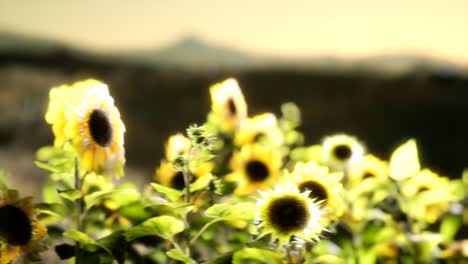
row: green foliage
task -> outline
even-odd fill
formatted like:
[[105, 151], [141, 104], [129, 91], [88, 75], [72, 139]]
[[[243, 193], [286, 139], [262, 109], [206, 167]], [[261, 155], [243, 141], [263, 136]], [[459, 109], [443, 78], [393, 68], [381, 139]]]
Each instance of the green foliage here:
[[176, 218], [169, 216], [161, 216], [157, 217], [154, 217], [130, 229], [125, 232], [125, 237], [127, 241], [131, 241], [141, 237], [152, 235], [159, 236], [166, 239], [171, 239], [175, 235], [183, 231], [184, 229], [184, 223]]
[[266, 250], [254, 248], [245, 248], [241, 250], [234, 253], [233, 256], [232, 263], [235, 264], [251, 263], [254, 264], [271, 264], [282, 263], [282, 258], [277, 252]]
[[196, 264], [196, 262], [181, 251], [176, 249], [172, 249], [166, 252], [166, 253], [170, 258], [181, 261], [184, 263], [191, 264]]
[[255, 216], [256, 208], [255, 204], [248, 202], [236, 204], [235, 205], [223, 204], [216, 204], [205, 210], [205, 215], [209, 217], [224, 220], [229, 220], [234, 221], [236, 220], [253, 221]]
[[[104, 164], [96, 171], [86, 171], [80, 162], [81, 156], [69, 141], [58, 147], [46, 146], [37, 151], [35, 165], [50, 175], [43, 187], [43, 202], [32, 206], [30, 198], [20, 198], [18, 191], [6, 189], [9, 175], [0, 169], [0, 208], [6, 205], [14, 206], [26, 212], [33, 228], [40, 223], [47, 225], [50, 242], [45, 239], [31, 243], [42, 249], [56, 242], [67, 244], [73, 241], [73, 253], [66, 256], [74, 263], [194, 263], [214, 264], [235, 263], [283, 264], [402, 263], [437, 263], [441, 260], [453, 263], [462, 257], [459, 249], [463, 242], [458, 240], [467, 208], [468, 169], [463, 172], [461, 179], [449, 180], [421, 166], [416, 140], [411, 139], [395, 149], [388, 160], [382, 160], [365, 151], [359, 140], [346, 135], [335, 135], [305, 147], [305, 137], [298, 129], [303, 121], [300, 110], [293, 102], [281, 105], [281, 115], [278, 119], [271, 113], [266, 114], [268, 121], [258, 123], [256, 118], [245, 120], [242, 95], [222, 96], [226, 101], [215, 103], [228, 108], [221, 112], [216, 109], [209, 113], [205, 124], [190, 126], [166, 155], [163, 175], [143, 188], [129, 182], [116, 183], [100, 174], [110, 164]], [[298, 206], [293, 203], [275, 210], [270, 207], [279, 203], [271, 197], [284, 194], [289, 190], [308, 201]], [[9, 227], [0, 226], [0, 258], [6, 248], [7, 243], [2, 236]], [[37, 251], [20, 254], [29, 260], [40, 258]], [[328, 138], [347, 138], [349, 142], [329, 143]], [[322, 202], [316, 199], [321, 193], [326, 197]], [[96, 156], [92, 162], [100, 162], [101, 158]], [[36, 236], [42, 230], [33, 230]], [[256, 153], [254, 146], [262, 150]]]

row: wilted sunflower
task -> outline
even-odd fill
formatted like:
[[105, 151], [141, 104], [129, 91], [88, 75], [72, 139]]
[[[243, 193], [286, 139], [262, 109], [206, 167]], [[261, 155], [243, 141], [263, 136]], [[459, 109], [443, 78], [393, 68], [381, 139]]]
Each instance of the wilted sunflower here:
[[186, 154], [190, 148], [191, 142], [190, 144], [190, 139], [186, 137], [180, 133], [177, 133], [177, 134], [170, 136], [167, 142], [165, 147], [166, 155], [166, 159], [170, 161], [174, 160], [177, 156]]
[[285, 175], [284, 180], [294, 184], [302, 192], [309, 191], [309, 198], [322, 202], [322, 206], [326, 212], [327, 218], [334, 219], [342, 215], [344, 208], [344, 203], [341, 198], [340, 193], [343, 188], [340, 181], [344, 175], [341, 172], [329, 173], [329, 169], [326, 167], [318, 165], [315, 161], [310, 161], [312, 162], [304, 163], [300, 162], [295, 165], [294, 170], [290, 173]]
[[230, 78], [222, 82], [214, 84], [210, 88], [210, 92], [212, 104], [212, 112], [219, 116], [221, 120], [222, 124], [222, 131], [227, 133], [231, 133], [234, 129], [238, 127], [241, 121], [247, 117], [247, 105], [241, 90], [236, 79]]
[[344, 134], [340, 134], [327, 137], [325, 137], [322, 143], [323, 149], [323, 160], [324, 164], [328, 166], [333, 170], [337, 171], [346, 170], [350, 164], [354, 163], [360, 160], [364, 154], [365, 151], [363, 145], [355, 138]]
[[36, 219], [36, 211], [32, 206], [32, 197], [19, 199], [19, 195], [17, 191], [13, 190], [9, 190], [4, 186], [0, 184], [0, 264], [5, 264], [17, 258], [22, 254], [27, 255], [37, 255], [39, 251], [45, 250], [45, 244], [43, 240], [47, 233], [47, 229]]
[[272, 187], [279, 178], [280, 174], [279, 170], [282, 164], [280, 152], [272, 148], [262, 146], [258, 144], [248, 145], [241, 148], [242, 149], [234, 154], [230, 162], [230, 166], [233, 172], [225, 177], [229, 181], [234, 181], [238, 183], [235, 193], [240, 195], [251, 194], [260, 189], [264, 189]]
[[401, 192], [403, 196], [409, 198], [409, 202], [403, 205], [405, 212], [415, 218], [415, 219], [424, 220], [430, 223], [435, 222], [442, 214], [448, 210], [449, 206], [449, 202], [453, 200], [450, 190], [448, 178], [442, 177], [428, 169], [424, 169], [402, 182], [401, 183]]
[[[171, 188], [179, 190], [183, 190], [185, 188], [185, 184], [183, 172], [176, 170], [172, 163], [162, 159], [160, 166], [156, 169], [155, 176], [155, 181], [165, 186], [171, 187]], [[195, 168], [191, 168], [191, 176], [192, 174], [191, 182], [194, 182], [198, 178], [207, 174], [210, 173], [213, 167], [213, 164], [209, 162], [205, 162], [200, 164]]]
[[239, 146], [247, 144], [250, 144], [264, 140], [268, 145], [278, 146], [282, 144], [283, 140], [283, 135], [277, 124], [277, 120], [274, 114], [270, 113], [264, 113], [244, 120], [241, 122], [239, 130], [235, 133], [235, 144]]
[[322, 231], [326, 230], [323, 224], [324, 220], [322, 216], [324, 213], [320, 207], [320, 203], [309, 198], [309, 190], [301, 193], [294, 185], [287, 185], [283, 187], [277, 187], [273, 190], [265, 192], [260, 191], [261, 197], [257, 201], [258, 209], [257, 221], [261, 230], [261, 235], [272, 234], [272, 237], [279, 240], [279, 245], [289, 242], [292, 236], [308, 241], [317, 241]]
[[55, 145], [59, 146], [66, 141], [71, 141], [79, 155], [79, 160], [82, 168], [88, 171], [93, 171], [99, 174], [108, 175], [114, 175], [118, 177], [123, 175], [123, 165], [125, 161], [123, 144], [124, 140], [123, 135], [125, 131], [125, 127], [120, 118], [119, 110], [114, 106], [114, 101], [109, 93], [107, 85], [95, 80], [90, 79], [85, 81], [78, 82], [70, 86], [60, 86], [51, 89], [49, 105], [46, 115], [46, 121], [51, 124], [55, 137]]

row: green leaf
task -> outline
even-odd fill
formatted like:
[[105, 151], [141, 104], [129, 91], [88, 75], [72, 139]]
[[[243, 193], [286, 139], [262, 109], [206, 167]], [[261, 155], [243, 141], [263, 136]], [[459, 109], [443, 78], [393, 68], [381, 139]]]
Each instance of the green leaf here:
[[443, 219], [440, 226], [440, 233], [442, 236], [444, 242], [451, 242], [456, 234], [462, 223], [462, 217], [459, 215], [447, 214]]
[[125, 236], [127, 241], [131, 241], [137, 238], [145, 236], [154, 235], [169, 239], [173, 236], [183, 231], [185, 227], [183, 222], [173, 217], [169, 216], [158, 216], [150, 219], [126, 231]]
[[254, 248], [245, 248], [241, 250], [234, 253], [232, 263], [235, 264], [242, 264], [246, 263], [253, 264], [272, 264], [276, 263], [280, 264], [282, 260], [280, 255], [277, 253], [272, 251]]
[[190, 192], [195, 192], [202, 189], [206, 188], [210, 183], [210, 181], [214, 178], [212, 174], [211, 173], [207, 173], [209, 174], [206, 174], [197, 179], [194, 183], [190, 184]]
[[210, 260], [206, 262], [201, 263], [203, 264], [219, 264], [232, 263], [232, 260], [234, 252], [229, 252]]
[[64, 232], [63, 236], [73, 240], [79, 242], [81, 247], [90, 252], [94, 252], [101, 248], [102, 248], [96, 241], [87, 235], [86, 234], [74, 229]]
[[331, 255], [322, 255], [313, 259], [310, 263], [316, 264], [320, 264], [324, 263], [329, 264], [343, 264], [345, 263], [344, 259], [341, 258], [337, 256]]
[[179, 199], [183, 194], [181, 191], [168, 187], [155, 183], [151, 183], [152, 187], [157, 191], [167, 196], [171, 201], [175, 201]]
[[69, 190], [66, 190], [58, 191], [59, 195], [62, 197], [71, 201], [75, 201], [77, 199], [81, 198], [81, 192], [77, 190], [73, 189]]
[[254, 221], [255, 213], [257, 209], [254, 203], [246, 202], [234, 205], [226, 204], [216, 204], [210, 207], [205, 211], [205, 215], [209, 217], [217, 218], [221, 218], [224, 220], [237, 220]]
[[420, 165], [418, 156], [418, 152], [416, 142], [414, 139], [410, 139], [395, 150], [391, 156], [390, 161], [390, 177], [398, 181], [405, 179], [417, 173], [420, 169]]
[[34, 161], [35, 165], [40, 168], [53, 173], [57, 173], [61, 171], [61, 170], [54, 166], [47, 163], [38, 161]]
[[96, 242], [119, 263], [124, 263], [125, 261], [125, 255], [127, 248], [127, 244], [124, 235], [124, 231], [117, 231], [99, 240]]
[[181, 251], [177, 249], [172, 249], [166, 252], [166, 254], [171, 258], [176, 260], [181, 261], [188, 264], [196, 264], [196, 262]]
[[63, 204], [57, 203], [40, 203], [35, 206], [39, 211], [40, 213], [52, 216], [64, 216], [65, 214], [65, 208]]
[[106, 199], [110, 199], [116, 203], [120, 206], [124, 206], [140, 200], [141, 196], [139, 192], [135, 188], [132, 184], [123, 184], [117, 189], [110, 191], [97, 191], [85, 196], [86, 209], [90, 208], [96, 204]]

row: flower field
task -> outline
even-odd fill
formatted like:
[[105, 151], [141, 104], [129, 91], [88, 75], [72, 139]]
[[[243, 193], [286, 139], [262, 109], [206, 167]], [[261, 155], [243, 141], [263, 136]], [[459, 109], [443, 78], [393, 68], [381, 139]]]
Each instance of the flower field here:
[[[0, 264], [44, 261], [44, 252], [51, 252], [64, 262], [81, 263], [311, 263], [464, 263], [468, 255], [468, 241], [461, 230], [468, 222], [468, 171], [451, 179], [426, 166], [420, 160], [418, 139], [410, 139], [399, 146], [387, 157], [379, 157], [366, 149], [365, 140], [343, 133], [323, 136], [321, 141], [305, 145], [307, 135], [298, 128], [305, 122], [297, 105], [291, 102], [282, 103], [280, 115], [269, 112], [251, 115], [247, 98], [233, 77], [207, 87], [212, 106], [203, 124], [187, 124], [187, 129], [174, 134], [166, 139], [164, 157], [155, 167], [153, 181], [142, 188], [126, 179], [125, 134], [133, 128], [125, 124], [111, 94], [113, 89], [99, 80], [90, 79], [51, 88], [44, 121], [50, 126], [55, 141], [38, 149], [33, 163], [48, 174], [47, 182], [42, 186], [43, 202], [38, 203], [20, 190], [9, 189], [8, 172], [0, 172]], [[170, 112], [163, 114], [170, 118]]]

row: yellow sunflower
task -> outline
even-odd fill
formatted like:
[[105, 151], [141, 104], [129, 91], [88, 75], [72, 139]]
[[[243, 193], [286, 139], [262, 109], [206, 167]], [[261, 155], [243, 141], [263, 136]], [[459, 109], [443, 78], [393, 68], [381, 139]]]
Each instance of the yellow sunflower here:
[[189, 138], [186, 137], [180, 133], [177, 133], [177, 134], [170, 136], [167, 142], [165, 147], [166, 155], [166, 159], [170, 161], [174, 159], [179, 155], [183, 155], [187, 154], [187, 153], [190, 148], [191, 143]]
[[38, 253], [40, 251], [45, 250], [45, 244], [43, 238], [47, 235], [47, 230], [36, 218], [37, 211], [32, 206], [32, 197], [19, 199], [19, 195], [17, 191], [13, 190], [9, 190], [4, 186], [0, 184], [0, 264], [5, 264], [16, 259], [22, 254], [26, 255]]
[[348, 175], [350, 183], [359, 183], [368, 179], [384, 179], [382, 180], [388, 179], [389, 170], [388, 163], [370, 154], [367, 154], [358, 162], [350, 166]]
[[268, 188], [273, 186], [279, 178], [280, 174], [280, 168], [282, 164], [280, 153], [275, 149], [262, 146], [258, 144], [248, 145], [242, 147], [239, 151], [234, 154], [230, 162], [230, 166], [233, 172], [225, 177], [229, 181], [234, 181], [238, 183], [235, 193], [239, 195], [253, 194], [256, 190]]
[[450, 192], [449, 182], [448, 178], [442, 177], [428, 169], [423, 169], [416, 174], [402, 182], [401, 183], [401, 194], [408, 199], [408, 202], [403, 204], [405, 212], [414, 218], [419, 220], [423, 220], [433, 224], [442, 214], [448, 210], [450, 201], [452, 201], [452, 195]]
[[264, 140], [267, 143], [274, 146], [280, 146], [283, 142], [283, 135], [277, 124], [277, 120], [274, 114], [270, 113], [265, 113], [244, 120], [242, 121], [238, 130], [235, 135], [235, 144], [239, 146], [247, 144], [250, 144]]
[[107, 85], [95, 80], [86, 80], [74, 84], [70, 86], [60, 86], [51, 89], [49, 106], [46, 115], [46, 121], [51, 124], [55, 137], [55, 145], [59, 146], [66, 141], [71, 141], [78, 153], [81, 167], [85, 170], [94, 172], [105, 175], [114, 175], [118, 177], [123, 176], [123, 165], [125, 161], [123, 144], [124, 140], [123, 135], [125, 131], [125, 127], [120, 118], [119, 110], [114, 106], [114, 101], [109, 93]]
[[323, 216], [324, 212], [320, 207], [320, 202], [309, 199], [309, 191], [301, 193], [294, 185], [286, 185], [282, 187], [280, 185], [273, 190], [265, 192], [260, 191], [261, 197], [257, 201], [258, 208], [257, 221], [261, 230], [261, 235], [272, 234], [273, 239], [278, 239], [280, 245], [289, 242], [292, 236], [307, 241], [315, 241], [319, 240], [319, 236], [325, 229]]
[[[156, 169], [155, 174], [155, 181], [165, 186], [171, 187], [171, 188], [179, 190], [183, 190], [185, 188], [185, 184], [183, 172], [175, 169], [172, 163], [162, 159], [160, 166]], [[198, 178], [207, 174], [210, 173], [213, 168], [213, 164], [209, 162], [205, 162], [200, 164], [195, 168], [191, 168], [191, 173], [193, 177], [191, 178], [191, 182], [194, 182]]]
[[348, 193], [351, 203], [352, 203], [356, 196], [363, 195], [371, 195], [373, 203], [385, 198], [389, 192], [389, 167], [388, 163], [370, 154], [363, 157], [360, 161], [350, 165], [348, 173], [348, 179], [347, 183]]
[[230, 133], [239, 126], [240, 122], [247, 117], [247, 105], [241, 90], [236, 79], [230, 78], [222, 82], [214, 84], [210, 88], [210, 92], [212, 104], [212, 112], [219, 116], [222, 123], [221, 127], [222, 131], [226, 133]]
[[329, 166], [332, 170], [337, 171], [347, 170], [348, 166], [358, 161], [363, 157], [365, 150], [363, 146], [356, 138], [344, 134], [332, 135], [334, 136], [325, 137], [322, 143], [323, 149], [323, 161], [325, 165]]
[[309, 191], [309, 198], [322, 202], [322, 205], [326, 213], [327, 218], [334, 219], [342, 215], [344, 208], [344, 204], [340, 193], [343, 189], [341, 182], [343, 175], [341, 172], [329, 173], [329, 169], [326, 167], [318, 165], [314, 160], [307, 163], [300, 162], [295, 165], [294, 170], [290, 173], [286, 173], [284, 180], [295, 185], [302, 192]]

